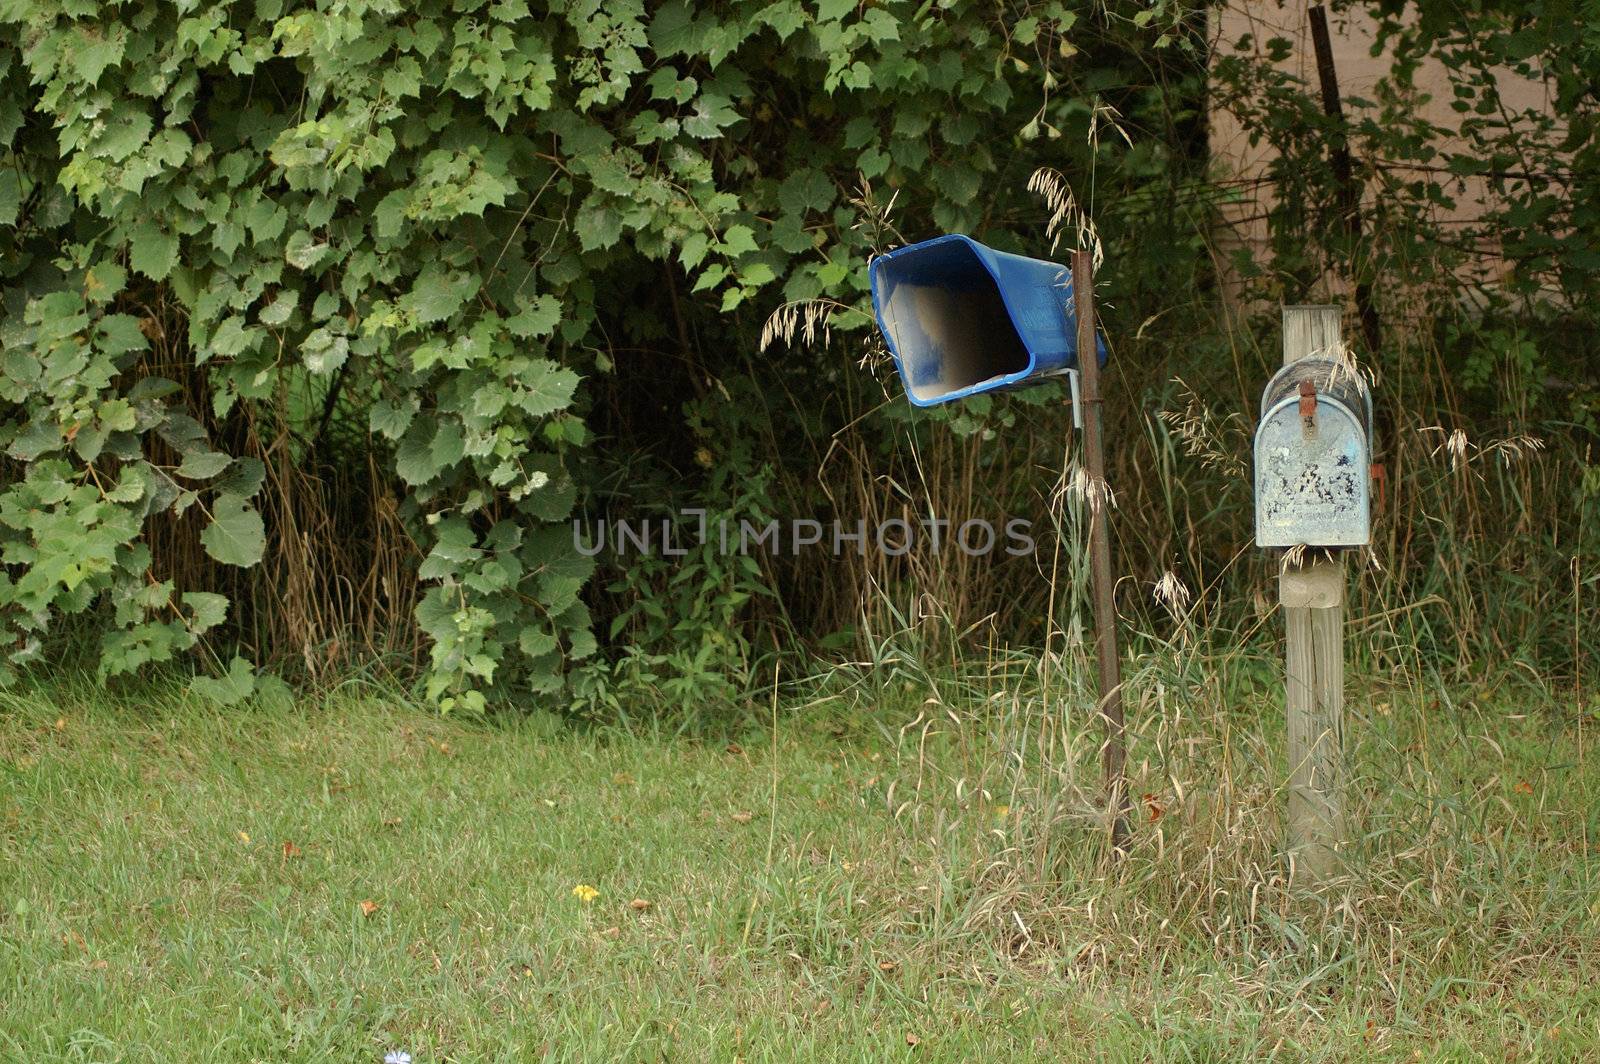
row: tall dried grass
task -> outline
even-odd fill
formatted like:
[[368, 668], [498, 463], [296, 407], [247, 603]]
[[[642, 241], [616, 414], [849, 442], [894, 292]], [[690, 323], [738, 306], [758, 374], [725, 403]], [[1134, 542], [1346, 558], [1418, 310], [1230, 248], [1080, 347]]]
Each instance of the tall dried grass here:
[[359, 664], [406, 668], [422, 659], [423, 647], [411, 617], [420, 591], [414, 570], [420, 554], [400, 519], [393, 478], [366, 432], [364, 413], [330, 390], [341, 383], [314, 385], [284, 373], [271, 403], [238, 404], [219, 416], [209, 376], [183, 341], [182, 311], [169, 304], [146, 309], [145, 329], [152, 345], [132, 371], [135, 376], [160, 376], [179, 382], [184, 411], [200, 423], [213, 443], [233, 455], [260, 458], [267, 474], [256, 501], [267, 531], [267, 548], [261, 564], [244, 570], [214, 562], [200, 544], [205, 518], [196, 507], [155, 516], [145, 528], [156, 578], [173, 580], [177, 587], [222, 589], [233, 601], [235, 632], [258, 663], [314, 683], [328, 681]]

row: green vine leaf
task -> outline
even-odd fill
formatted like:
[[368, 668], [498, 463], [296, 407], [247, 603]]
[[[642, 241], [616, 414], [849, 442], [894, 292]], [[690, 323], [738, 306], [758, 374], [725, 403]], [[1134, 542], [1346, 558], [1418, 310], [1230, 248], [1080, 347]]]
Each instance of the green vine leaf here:
[[256, 687], [256, 675], [253, 666], [242, 657], [234, 656], [221, 677], [196, 676], [191, 682], [191, 689], [195, 694], [219, 707], [233, 706], [243, 701], [253, 693]]
[[176, 236], [159, 228], [154, 222], [146, 221], [134, 227], [129, 248], [129, 264], [132, 269], [157, 281], [165, 279], [176, 265], [178, 253], [178, 240]]
[[234, 460], [229, 456], [220, 452], [208, 451], [197, 451], [186, 455], [176, 471], [179, 475], [190, 479], [207, 480], [222, 472]]
[[217, 497], [211, 509], [212, 521], [201, 534], [201, 541], [207, 553], [214, 559], [225, 564], [246, 567], [254, 565], [263, 557], [265, 546], [264, 526], [260, 514], [248, 505], [240, 495], [224, 494]]

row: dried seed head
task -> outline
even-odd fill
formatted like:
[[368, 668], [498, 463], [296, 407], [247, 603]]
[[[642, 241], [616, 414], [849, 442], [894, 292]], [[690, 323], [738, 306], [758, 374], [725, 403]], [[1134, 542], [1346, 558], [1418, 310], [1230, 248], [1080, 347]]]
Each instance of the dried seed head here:
[[831, 300], [816, 299], [788, 302], [782, 305], [769, 316], [762, 329], [759, 340], [759, 350], [764, 351], [774, 342], [781, 339], [786, 345], [791, 345], [798, 334], [804, 346], [813, 346], [820, 335], [824, 346], [831, 341], [831, 318], [841, 305]]
[[1358, 362], [1351, 347], [1345, 343], [1341, 342], [1322, 354], [1333, 364], [1328, 376], [1327, 385], [1331, 388], [1345, 382], [1363, 382], [1370, 388], [1373, 382], [1369, 371]]
[[1203, 466], [1228, 476], [1243, 479], [1247, 471], [1240, 454], [1248, 449], [1248, 435], [1243, 417], [1235, 411], [1219, 418], [1189, 385], [1180, 378], [1174, 378], [1183, 404], [1182, 409], [1158, 411], [1157, 416], [1179, 442], [1186, 456], [1199, 459]]
[[1051, 239], [1052, 253], [1058, 247], [1063, 232], [1070, 228], [1075, 231], [1076, 247], [1090, 252], [1094, 268], [1098, 270], [1103, 262], [1103, 250], [1097, 230], [1087, 213], [1081, 210], [1064, 175], [1051, 167], [1041, 167], [1030, 176], [1026, 189], [1041, 196], [1050, 213], [1045, 232]]
[[1522, 461], [1531, 455], [1545, 449], [1544, 441], [1539, 438], [1523, 434], [1518, 434], [1489, 443], [1480, 450], [1480, 455], [1497, 455], [1504, 465], [1509, 467]]
[[1069, 475], [1058, 483], [1057, 494], [1071, 497], [1081, 502], [1086, 502], [1093, 513], [1098, 513], [1108, 501], [1112, 509], [1116, 507], [1116, 498], [1103, 477], [1093, 477], [1082, 465], [1075, 465]]
[[[1452, 471], [1460, 470], [1466, 463], [1471, 445], [1464, 431], [1456, 428], [1448, 433], [1441, 444], [1434, 448], [1430, 453], [1436, 457], [1442, 452], [1450, 458]], [[1443, 432], [1441, 428], [1437, 431]]]
[[1191, 592], [1174, 571], [1166, 570], [1159, 581], [1154, 584], [1153, 593], [1154, 599], [1176, 617], [1187, 610], [1192, 597]]

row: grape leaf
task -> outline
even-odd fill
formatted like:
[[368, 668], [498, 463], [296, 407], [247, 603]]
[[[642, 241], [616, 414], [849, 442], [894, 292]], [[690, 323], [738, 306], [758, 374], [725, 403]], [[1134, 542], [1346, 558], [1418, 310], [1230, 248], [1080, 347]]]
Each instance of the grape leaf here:
[[201, 534], [201, 542], [208, 554], [216, 560], [228, 564], [246, 567], [259, 563], [264, 553], [265, 543], [264, 527], [260, 514], [246, 504], [241, 496], [230, 494], [218, 495], [212, 507], [212, 522]]

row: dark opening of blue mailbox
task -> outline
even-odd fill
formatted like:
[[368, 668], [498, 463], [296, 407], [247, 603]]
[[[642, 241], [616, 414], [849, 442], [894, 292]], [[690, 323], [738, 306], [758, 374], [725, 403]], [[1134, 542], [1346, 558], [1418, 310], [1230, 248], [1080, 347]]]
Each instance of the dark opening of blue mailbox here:
[[[1057, 264], [996, 251], [961, 235], [948, 235], [892, 251], [873, 260], [870, 272], [876, 318], [914, 405], [928, 406], [1022, 383], [1027, 379], [1075, 367], [1077, 348], [1069, 271]], [[1099, 358], [1105, 360], [1104, 342], [1098, 342]]]

